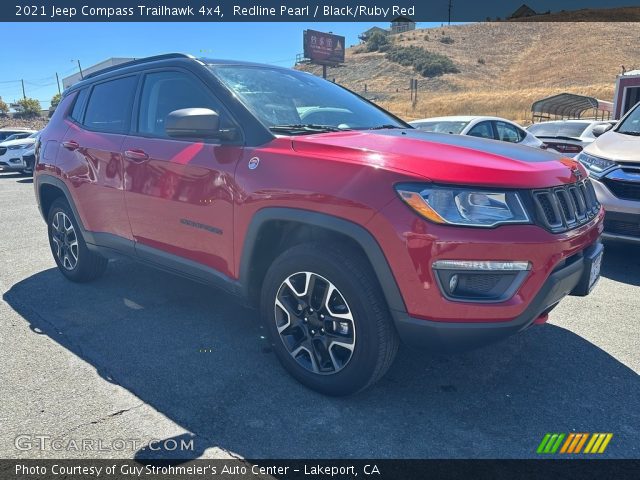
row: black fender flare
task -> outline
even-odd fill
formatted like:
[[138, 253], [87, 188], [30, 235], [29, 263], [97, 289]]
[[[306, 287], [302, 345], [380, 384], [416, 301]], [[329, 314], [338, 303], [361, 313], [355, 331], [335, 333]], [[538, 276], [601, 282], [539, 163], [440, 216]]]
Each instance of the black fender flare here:
[[66, 184], [59, 178], [49, 174], [42, 173], [35, 176], [35, 193], [38, 207], [43, 218], [46, 223], [47, 219], [45, 213], [42, 208], [42, 203], [40, 197], [41, 186], [45, 184], [53, 186], [61, 190], [72, 210], [76, 220], [81, 228], [83, 235], [88, 233], [77, 210], [72, 196]]
[[279, 207], [266, 207], [255, 213], [247, 230], [242, 250], [239, 273], [239, 277], [243, 295], [249, 298], [250, 273], [253, 256], [259, 248], [256, 244], [259, 232], [265, 223], [271, 221], [288, 221], [321, 228], [334, 231], [347, 236], [357, 243], [365, 253], [376, 275], [388, 305], [395, 319], [397, 312], [406, 312], [406, 308], [397, 283], [384, 253], [373, 235], [363, 227], [348, 220], [327, 214], [300, 209]]

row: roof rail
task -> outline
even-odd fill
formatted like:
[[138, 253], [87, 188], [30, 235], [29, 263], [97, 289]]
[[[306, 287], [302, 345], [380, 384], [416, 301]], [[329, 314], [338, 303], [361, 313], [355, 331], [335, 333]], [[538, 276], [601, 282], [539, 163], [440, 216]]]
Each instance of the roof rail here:
[[88, 79], [109, 72], [123, 68], [135, 65], [143, 64], [149, 62], [175, 58], [192, 58], [190, 59], [196, 58], [191, 55], [182, 53], [168, 53], [170, 54], [165, 54], [141, 58], [104, 68], [83, 76], [82, 80]]

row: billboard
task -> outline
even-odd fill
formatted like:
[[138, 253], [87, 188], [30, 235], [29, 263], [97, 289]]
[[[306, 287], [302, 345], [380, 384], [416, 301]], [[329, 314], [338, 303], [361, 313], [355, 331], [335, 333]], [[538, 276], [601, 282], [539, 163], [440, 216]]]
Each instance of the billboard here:
[[328, 33], [321, 32], [313, 30], [305, 30], [303, 33], [304, 57], [309, 59], [314, 63], [328, 65], [335, 65], [340, 63], [344, 63], [345, 57], [345, 37]]

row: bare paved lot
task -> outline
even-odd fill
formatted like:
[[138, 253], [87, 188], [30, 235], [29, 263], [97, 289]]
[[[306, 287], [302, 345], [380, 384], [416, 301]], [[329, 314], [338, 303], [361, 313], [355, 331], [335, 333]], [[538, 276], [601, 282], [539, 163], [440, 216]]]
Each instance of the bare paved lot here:
[[[390, 372], [375, 388], [352, 398], [337, 399], [320, 396], [295, 383], [281, 368], [262, 336], [256, 313], [219, 291], [126, 261], [111, 262], [106, 276], [91, 284], [72, 285], [57, 272], [47, 244], [45, 225], [38, 213], [30, 177], [0, 173], [0, 397], [0, 458], [125, 458], [152, 454], [139, 448], [116, 451], [118, 439], [148, 440], [193, 440], [193, 456], [216, 457], [232, 455], [250, 458], [354, 458], [535, 457], [535, 449], [546, 432], [611, 432], [615, 435], [604, 456], [640, 458], [640, 247], [607, 245], [601, 281], [589, 298], [567, 298], [552, 314], [548, 325], [533, 328], [502, 343], [466, 354], [444, 357], [402, 347]], [[41, 450], [15, 441], [19, 435], [46, 435], [59, 441], [60, 450]], [[102, 441], [102, 452], [67, 449], [70, 440]]]

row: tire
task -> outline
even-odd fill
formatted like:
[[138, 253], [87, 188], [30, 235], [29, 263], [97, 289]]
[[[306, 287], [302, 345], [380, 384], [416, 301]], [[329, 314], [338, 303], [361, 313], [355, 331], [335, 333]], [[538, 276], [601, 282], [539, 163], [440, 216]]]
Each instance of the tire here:
[[49, 243], [55, 261], [62, 274], [68, 279], [75, 282], [88, 282], [101, 276], [105, 271], [108, 263], [107, 259], [87, 248], [77, 221], [67, 201], [61, 197], [53, 201], [49, 211], [47, 220]]
[[380, 287], [368, 261], [357, 251], [334, 244], [306, 243], [291, 248], [280, 255], [269, 268], [263, 284], [260, 305], [261, 315], [274, 351], [284, 368], [302, 384], [323, 394], [341, 396], [357, 393], [371, 386], [383, 376], [391, 365], [398, 348], [399, 341]]

